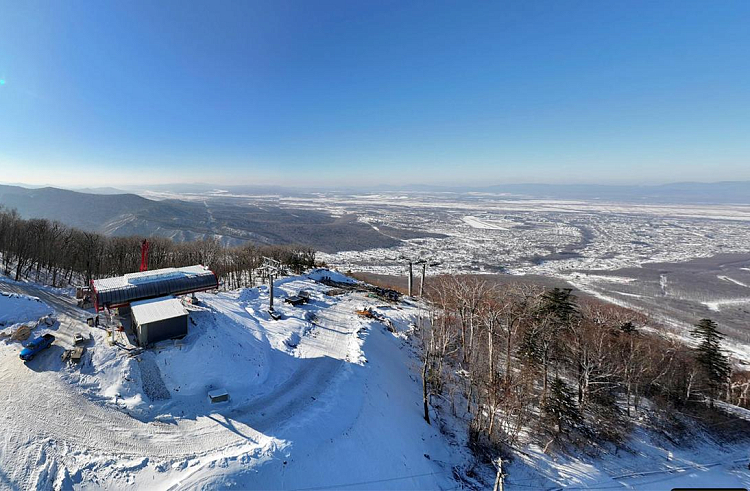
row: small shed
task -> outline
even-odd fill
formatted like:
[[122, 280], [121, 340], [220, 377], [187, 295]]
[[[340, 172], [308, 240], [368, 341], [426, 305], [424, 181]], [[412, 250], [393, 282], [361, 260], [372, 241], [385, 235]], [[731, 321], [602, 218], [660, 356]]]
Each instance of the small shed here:
[[188, 331], [188, 313], [178, 299], [169, 296], [135, 302], [131, 303], [133, 326], [139, 345], [144, 346], [160, 341], [185, 336]]
[[216, 403], [225, 402], [229, 401], [229, 396], [228, 392], [224, 389], [217, 389], [208, 392], [209, 399], [211, 403]]

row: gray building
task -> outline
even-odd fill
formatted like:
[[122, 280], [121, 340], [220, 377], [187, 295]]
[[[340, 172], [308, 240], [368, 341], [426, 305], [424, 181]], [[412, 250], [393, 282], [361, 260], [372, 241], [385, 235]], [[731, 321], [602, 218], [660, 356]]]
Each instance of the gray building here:
[[133, 326], [138, 342], [142, 347], [163, 340], [181, 337], [188, 334], [188, 313], [180, 301], [172, 296], [163, 297], [140, 301], [131, 303]]

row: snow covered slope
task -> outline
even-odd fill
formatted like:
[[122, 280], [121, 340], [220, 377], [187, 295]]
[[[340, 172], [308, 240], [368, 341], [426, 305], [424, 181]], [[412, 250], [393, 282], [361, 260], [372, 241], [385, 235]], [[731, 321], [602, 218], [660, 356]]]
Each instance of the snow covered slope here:
[[[305, 276], [276, 281], [276, 309], [283, 317], [276, 322], [269, 317], [267, 287], [204, 295], [190, 309], [189, 333], [183, 340], [163, 342], [148, 350], [132, 352], [106, 344], [104, 330], [85, 327], [86, 312], [75, 309], [73, 300], [27, 285], [14, 285], [15, 289], [41, 298], [56, 311], [55, 345], [26, 365], [18, 359], [19, 344], [0, 344], [0, 489], [377, 489], [458, 489], [462, 485], [453, 480], [454, 468], [461, 474], [483, 472], [491, 483], [493, 469], [472, 468], [464, 442], [466, 427], [433, 413], [433, 427], [422, 419], [420, 374], [406, 335], [421, 309], [413, 303], [386, 304], [361, 293], [327, 296], [329, 288]], [[740, 442], [730, 445], [710, 440], [668, 441], [638, 429], [624, 447], [593, 455], [550, 456], [531, 444], [507, 468], [506, 490], [571, 488], [654, 489], [701, 485], [748, 486], [747, 447]], [[71, 333], [82, 331], [92, 336], [81, 365], [64, 364], [58, 355], [72, 343]], [[355, 311], [368, 306], [394, 323], [395, 333], [378, 322], [357, 316]], [[282, 300], [308, 289], [311, 303], [293, 308]], [[211, 405], [206, 393], [225, 388], [231, 401]], [[345, 281], [344, 277], [319, 270], [310, 276]], [[437, 430], [441, 423], [453, 436], [451, 441]], [[28, 305], [44, 304], [23, 298]]]
[[[276, 322], [267, 314], [267, 288], [199, 295], [200, 304], [191, 308], [189, 335], [179, 342], [165, 342], [139, 354], [106, 345], [104, 330], [84, 328], [85, 313], [57, 312], [63, 323], [75, 323], [94, 337], [80, 366], [60, 362], [63, 341], [25, 366], [12, 346], [0, 346], [0, 436], [0, 487], [43, 489], [59, 488], [176, 489], [194, 488], [289, 489], [342, 486], [351, 489], [453, 489], [452, 466], [461, 458], [438, 431], [421, 418], [421, 389], [409, 349], [401, 336], [419, 312], [417, 305], [386, 305], [359, 292], [328, 298], [326, 287], [302, 276], [276, 282], [276, 308], [284, 317]], [[389, 332], [381, 323], [358, 317], [354, 311], [368, 305], [392, 320], [398, 332]], [[312, 302], [302, 307], [290, 307], [281, 300], [304, 288], [311, 292]], [[217, 387], [229, 391], [230, 402], [211, 405], [206, 392]]]
[[10, 326], [19, 323], [34, 321], [52, 312], [49, 306], [48, 306], [38, 298], [26, 295], [16, 293], [0, 291], [0, 330], [5, 326]]
[[676, 488], [698, 488], [703, 487], [746, 488], [750, 486], [750, 472], [748, 468], [748, 451], [746, 442], [738, 441], [732, 444], [714, 441], [709, 435], [693, 435], [690, 440], [669, 440], [663, 436], [638, 428], [622, 447], [612, 447], [596, 457], [588, 456], [584, 450], [576, 456], [551, 456], [544, 453], [540, 447], [532, 444], [507, 470], [506, 489], [521, 490], [530, 488], [551, 490], [562, 489], [611, 489], [666, 490]]

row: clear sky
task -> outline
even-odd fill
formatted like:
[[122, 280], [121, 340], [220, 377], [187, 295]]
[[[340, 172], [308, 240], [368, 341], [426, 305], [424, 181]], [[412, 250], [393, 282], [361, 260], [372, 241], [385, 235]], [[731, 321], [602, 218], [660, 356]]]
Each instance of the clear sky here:
[[497, 184], [513, 182], [632, 183], [750, 179], [750, 1], [573, 1], [409, 2], [405, 1], [283, 2], [34, 1], [0, 0], [0, 181], [84, 186], [182, 182], [322, 184], [390, 183]]

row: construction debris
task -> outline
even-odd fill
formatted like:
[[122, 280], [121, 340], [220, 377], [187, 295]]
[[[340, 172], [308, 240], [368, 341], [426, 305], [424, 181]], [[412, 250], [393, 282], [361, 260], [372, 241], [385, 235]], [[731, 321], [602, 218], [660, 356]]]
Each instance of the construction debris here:
[[375, 319], [375, 313], [370, 307], [364, 309], [355, 311], [356, 314], [362, 317]]
[[70, 359], [75, 363], [79, 363], [82, 358], [82, 357], [85, 352], [85, 347], [81, 346], [79, 346], [71, 350]]
[[61, 355], [61, 359], [63, 362], [70, 361], [76, 363], [80, 362], [85, 352], [85, 347], [79, 346], [81, 347], [76, 347], [72, 349], [66, 350], [65, 349]]
[[366, 318], [375, 320], [385, 325], [388, 330], [395, 333], [395, 329], [390, 319], [374, 310], [372, 307], [368, 307], [361, 310], [356, 310], [355, 313], [360, 316]]
[[349, 290], [347, 290], [339, 288], [334, 288], [329, 290], [328, 290], [324, 293], [329, 296], [337, 296], [349, 293]]
[[32, 330], [35, 326], [28, 324], [23, 324], [18, 327], [11, 333], [10, 338], [13, 341], [23, 341], [29, 338]]

